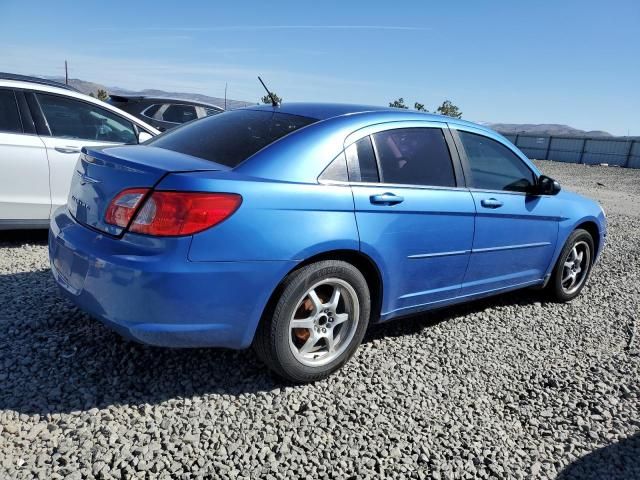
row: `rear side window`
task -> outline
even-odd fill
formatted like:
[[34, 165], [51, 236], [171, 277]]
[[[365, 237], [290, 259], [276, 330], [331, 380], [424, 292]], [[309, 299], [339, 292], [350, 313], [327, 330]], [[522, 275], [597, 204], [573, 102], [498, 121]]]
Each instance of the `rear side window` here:
[[23, 132], [17, 103], [14, 92], [11, 90], [0, 90], [0, 132], [19, 133]]
[[450, 154], [442, 130], [438, 128], [408, 128], [390, 130], [377, 133], [372, 136], [374, 141], [377, 156], [381, 171], [380, 175], [382, 183], [452, 187], [457, 186]]
[[85, 102], [60, 96], [38, 93], [37, 97], [53, 137], [122, 143], [137, 143], [137, 137], [131, 122], [95, 105]]
[[196, 110], [194, 106], [190, 105], [176, 104], [170, 104], [168, 108], [163, 112], [162, 116], [162, 120], [169, 122], [175, 123], [179, 123], [179, 124], [188, 122], [197, 118]]
[[195, 122], [182, 126], [156, 137], [146, 144], [186, 154], [232, 167], [236, 166], [263, 148], [290, 133], [316, 121], [310, 118], [268, 111], [242, 110], [237, 110], [207, 117]]
[[459, 135], [465, 151], [471, 172], [470, 186], [479, 189], [525, 192], [535, 183], [534, 174], [518, 156], [506, 146], [494, 140], [484, 136], [463, 131], [458, 131]]
[[142, 111], [142, 115], [143, 115], [149, 118], [154, 118], [154, 117], [162, 105], [158, 104], [153, 104]]

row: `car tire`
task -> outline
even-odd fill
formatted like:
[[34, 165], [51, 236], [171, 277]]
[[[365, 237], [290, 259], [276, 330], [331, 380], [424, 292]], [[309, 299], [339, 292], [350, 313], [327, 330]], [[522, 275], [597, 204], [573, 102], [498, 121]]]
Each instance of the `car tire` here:
[[255, 336], [253, 346], [259, 358], [273, 371], [282, 378], [297, 383], [313, 382], [324, 378], [342, 367], [354, 353], [361, 342], [369, 322], [371, 303], [368, 285], [361, 272], [354, 266], [344, 261], [326, 260], [305, 266], [289, 274], [277, 290], [271, 307], [265, 312]]
[[576, 229], [568, 238], [559, 256], [553, 271], [547, 288], [551, 295], [557, 300], [561, 302], [566, 302], [570, 301], [579, 295], [586, 283], [590, 273], [595, 253], [593, 239], [588, 231], [581, 229]]

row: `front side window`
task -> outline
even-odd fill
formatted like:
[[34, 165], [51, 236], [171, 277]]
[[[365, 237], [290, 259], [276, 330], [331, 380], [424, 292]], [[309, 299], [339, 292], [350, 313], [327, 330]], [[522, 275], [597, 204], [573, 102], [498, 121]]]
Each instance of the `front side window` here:
[[407, 128], [384, 131], [372, 135], [380, 169], [381, 182], [386, 183], [450, 187], [456, 187], [456, 181], [450, 154], [442, 130], [438, 128]]
[[12, 90], [0, 90], [0, 132], [17, 133], [23, 133], [18, 107], [15, 95]]
[[247, 110], [236, 110], [204, 118], [196, 122], [178, 127], [150, 140], [147, 145], [166, 149], [186, 154], [232, 167], [236, 166], [263, 148], [290, 133], [316, 121], [315, 119], [294, 115], [267, 111]]
[[216, 115], [223, 112], [223, 110], [221, 110], [213, 108], [205, 107], [205, 116], [209, 116]]
[[52, 136], [64, 138], [121, 143], [138, 143], [132, 123], [110, 112], [95, 105], [81, 101], [61, 96], [38, 93], [37, 97], [50, 129]]
[[197, 118], [196, 110], [194, 106], [190, 105], [176, 104], [170, 104], [166, 110], [162, 114], [162, 120], [173, 123], [176, 123], [180, 124], [188, 122]]
[[470, 169], [471, 178], [468, 184], [472, 188], [521, 192], [527, 192], [535, 183], [535, 178], [533, 173], [526, 165], [514, 152], [504, 145], [485, 136], [463, 131], [459, 131], [458, 133], [464, 148]]

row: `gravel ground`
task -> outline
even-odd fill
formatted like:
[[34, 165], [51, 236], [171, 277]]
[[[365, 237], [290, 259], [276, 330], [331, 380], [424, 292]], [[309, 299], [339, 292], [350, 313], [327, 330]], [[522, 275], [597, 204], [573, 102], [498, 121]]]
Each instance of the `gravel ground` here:
[[640, 171], [540, 162], [541, 168], [566, 186], [600, 199], [609, 215], [610, 233], [607, 248], [582, 296], [569, 304], [548, 303], [539, 293], [530, 289], [373, 328], [353, 360], [338, 375], [309, 386], [286, 386], [266, 372], [250, 351], [162, 350], [126, 342], [58, 297], [48, 269], [45, 236], [37, 233], [0, 235], [0, 478], [399, 478], [640, 478], [640, 340], [632, 340], [640, 304]]

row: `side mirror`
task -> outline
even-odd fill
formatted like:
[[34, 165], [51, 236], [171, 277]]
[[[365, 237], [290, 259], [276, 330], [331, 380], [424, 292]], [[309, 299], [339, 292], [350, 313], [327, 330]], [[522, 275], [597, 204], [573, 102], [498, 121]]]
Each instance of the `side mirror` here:
[[142, 143], [152, 138], [152, 135], [147, 132], [143, 131], [140, 131], [138, 135], [138, 143]]
[[536, 187], [536, 194], [541, 195], [556, 195], [561, 191], [561, 187], [559, 183], [555, 180], [545, 175], [541, 175], [538, 179]]

